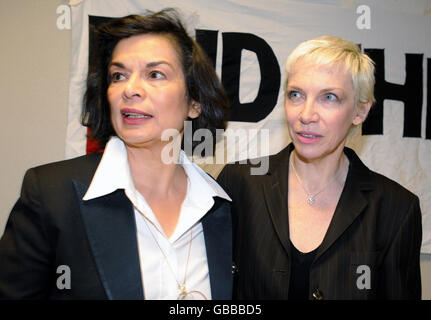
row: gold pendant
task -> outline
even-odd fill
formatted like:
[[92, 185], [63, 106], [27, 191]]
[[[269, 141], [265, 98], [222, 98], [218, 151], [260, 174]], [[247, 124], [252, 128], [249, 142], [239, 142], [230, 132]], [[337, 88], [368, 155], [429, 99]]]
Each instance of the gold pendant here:
[[188, 292], [183, 284], [180, 288], [179, 286], [180, 292], [180, 293], [177, 299], [178, 300], [207, 300], [207, 298], [204, 294], [199, 291], [192, 291]]
[[178, 300], [186, 300], [186, 298], [188, 294], [188, 293], [184, 284], [180, 286], [179, 287], [180, 292], [177, 299]]

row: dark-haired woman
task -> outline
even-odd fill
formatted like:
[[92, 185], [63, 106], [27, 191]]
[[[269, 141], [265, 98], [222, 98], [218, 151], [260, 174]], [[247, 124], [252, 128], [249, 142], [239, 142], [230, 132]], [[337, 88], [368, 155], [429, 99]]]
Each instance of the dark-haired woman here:
[[89, 72], [82, 123], [90, 128], [93, 137], [106, 146], [103, 154], [90, 155], [30, 169], [25, 175], [21, 196], [12, 210], [3, 236], [0, 242], [0, 297], [8, 299], [36, 298], [73, 299], [230, 299], [232, 287], [231, 264], [231, 233], [229, 197], [217, 183], [188, 159], [184, 152], [171, 147], [171, 140], [181, 141], [185, 120], [192, 119], [193, 129], [205, 128], [213, 132], [218, 128], [224, 128], [228, 102], [211, 64], [195, 41], [189, 37], [175, 11], [166, 10], [156, 13], [115, 19], [97, 29], [97, 58]]

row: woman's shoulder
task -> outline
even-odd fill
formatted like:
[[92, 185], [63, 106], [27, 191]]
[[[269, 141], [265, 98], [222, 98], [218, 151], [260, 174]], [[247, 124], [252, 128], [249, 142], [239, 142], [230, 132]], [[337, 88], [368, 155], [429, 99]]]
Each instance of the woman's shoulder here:
[[411, 191], [406, 187], [402, 185], [398, 182], [380, 173], [370, 170], [370, 173], [373, 178], [377, 191], [378, 189], [382, 194], [391, 195], [389, 196], [395, 200], [399, 200], [403, 201], [408, 200], [416, 200], [418, 197]]
[[27, 170], [24, 180], [32, 178], [50, 184], [50, 185], [55, 184], [55, 181], [59, 182], [71, 179], [86, 182], [91, 179], [94, 174], [101, 159], [102, 155], [101, 153], [94, 153], [96, 154], [85, 155], [70, 159], [53, 162], [33, 167]]
[[284, 167], [288, 161], [291, 150], [290, 145], [277, 153], [272, 155], [265, 156], [249, 159], [244, 160], [226, 164], [221, 173], [228, 174], [239, 178], [240, 177], [244, 179], [258, 179], [263, 178], [266, 176], [271, 176], [275, 172], [279, 171], [279, 168]]
[[373, 190], [377, 194], [391, 199], [395, 202], [400, 201], [412, 201], [419, 198], [411, 191], [400, 183], [381, 173], [374, 171], [366, 166], [360, 159], [353, 150], [347, 148], [345, 152], [348, 156], [352, 164], [352, 171], [353, 169], [352, 177], [355, 182], [366, 189], [368, 188]]
[[56, 161], [44, 164], [39, 165], [29, 169], [30, 170], [35, 170], [40, 172], [51, 171], [66, 171], [73, 170], [79, 168], [84, 169], [88, 167], [93, 167], [98, 165], [100, 161], [103, 154], [101, 153], [95, 153], [93, 154], [83, 155], [69, 159]]
[[256, 194], [260, 189], [260, 185], [274, 184], [278, 183], [282, 177], [287, 177], [288, 162], [290, 151], [286, 148], [276, 154], [252, 159], [240, 161], [234, 163], [226, 164], [217, 179], [220, 184], [228, 193], [230, 195], [240, 192], [243, 194]]

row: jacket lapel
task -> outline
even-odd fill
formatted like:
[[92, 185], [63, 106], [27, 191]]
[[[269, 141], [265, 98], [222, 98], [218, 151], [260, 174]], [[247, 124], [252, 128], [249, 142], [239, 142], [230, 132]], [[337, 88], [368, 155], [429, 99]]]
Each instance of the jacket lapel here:
[[230, 206], [228, 202], [216, 197], [214, 197], [215, 202], [213, 206], [202, 220], [207, 256], [211, 288], [212, 299], [217, 300], [228, 300], [232, 299], [232, 287], [233, 283], [232, 272], [232, 225], [230, 213]]
[[118, 190], [106, 196], [86, 201], [82, 200], [88, 188], [88, 186], [74, 180], [74, 186], [77, 193], [80, 204], [81, 214], [86, 230], [91, 249], [108, 299], [143, 299], [143, 292], [136, 234], [136, 226], [132, 204], [127, 198], [123, 190]]
[[368, 204], [368, 202], [363, 192], [373, 188], [370, 177], [370, 171], [362, 162], [355, 153], [354, 151], [346, 147], [344, 151], [350, 162], [348, 176], [347, 174], [345, 185], [336, 208], [327, 232], [321, 244], [318, 249], [315, 260], [325, 252], [334, 243], [365, 209]]
[[[319, 247], [315, 259], [316, 259], [324, 253], [344, 232], [363, 211], [366, 207], [368, 203], [363, 193], [364, 191], [372, 189], [369, 169], [363, 164], [354, 151], [347, 147], [343, 150], [350, 162], [349, 170], [345, 185], [327, 232], [322, 243]], [[292, 143], [278, 154], [270, 158], [270, 167], [267, 177], [262, 185], [263, 191], [269, 214], [272, 220], [277, 235], [287, 254], [290, 255], [290, 241], [287, 197], [288, 191], [289, 165], [288, 167], [290, 153], [295, 149]]]
[[277, 235], [287, 254], [290, 255], [290, 240], [288, 214], [287, 198], [288, 190], [288, 173], [289, 165], [288, 167], [290, 153], [293, 149], [293, 145], [291, 144], [278, 154], [270, 158], [270, 167], [267, 176], [262, 185], [265, 201]]

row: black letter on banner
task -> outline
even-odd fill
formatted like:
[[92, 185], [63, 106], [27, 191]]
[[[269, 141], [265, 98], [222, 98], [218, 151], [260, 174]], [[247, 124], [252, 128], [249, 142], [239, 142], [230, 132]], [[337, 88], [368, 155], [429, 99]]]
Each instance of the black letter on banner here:
[[[281, 76], [278, 61], [271, 48], [263, 39], [248, 33], [223, 33], [223, 53], [222, 76], [222, 82], [231, 103], [230, 118], [231, 121], [257, 122], [265, 118], [273, 109], [277, 102]], [[261, 80], [257, 96], [253, 102], [241, 104], [239, 100], [240, 72], [242, 48], [256, 53], [259, 63], [261, 76]]]
[[426, 139], [431, 139], [431, 60], [429, 57], [427, 60], [427, 104], [426, 123]]
[[385, 81], [385, 74], [384, 49], [365, 49], [364, 51], [373, 59], [376, 64], [376, 82], [375, 91], [376, 103], [372, 108], [369, 115], [362, 128], [362, 135], [383, 134], [383, 103], [385, 99], [397, 100], [404, 102], [404, 126], [403, 137], [421, 137], [421, 124], [423, 93], [423, 71], [422, 67], [423, 59], [423, 54], [406, 54], [406, 76], [404, 85], [396, 84]]
[[212, 61], [214, 69], [216, 66], [217, 49], [218, 35], [218, 31], [208, 30], [204, 30], [196, 29], [196, 40], [200, 45], [203, 49], [209, 58]]

